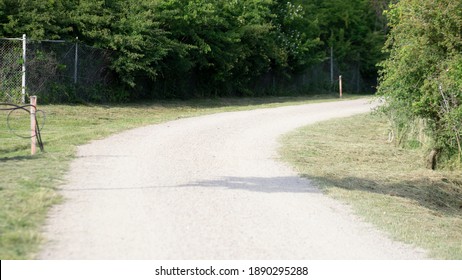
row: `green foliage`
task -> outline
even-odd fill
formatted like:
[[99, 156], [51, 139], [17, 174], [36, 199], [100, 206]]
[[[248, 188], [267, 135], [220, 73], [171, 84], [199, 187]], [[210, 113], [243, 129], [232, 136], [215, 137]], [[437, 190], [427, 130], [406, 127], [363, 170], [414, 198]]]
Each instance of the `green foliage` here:
[[153, 66], [166, 55], [171, 48], [172, 43], [166, 37], [164, 31], [158, 28], [159, 24], [155, 19], [152, 1], [104, 1], [80, 0], [76, 10], [72, 12], [72, 16], [75, 22], [75, 32], [79, 35], [79, 39], [92, 44], [97, 47], [115, 50], [116, 57], [113, 61], [112, 67], [119, 75], [121, 81], [132, 87], [135, 85], [135, 76], [143, 74], [153, 78], [157, 75], [157, 69]]
[[383, 30], [377, 27], [377, 5], [370, 5], [377, 2], [381, 3], [388, 0], [310, 0], [306, 1], [260, 0], [53, 0], [41, 1], [19, 0], [0, 0], [0, 37], [19, 37], [25, 32], [31, 39], [55, 39], [78, 40], [92, 46], [115, 50], [111, 65], [123, 86], [137, 93], [136, 97], [180, 97], [203, 96], [254, 95], [255, 86], [266, 75], [288, 78], [326, 59], [328, 46], [334, 46], [336, 56], [340, 62], [356, 62], [362, 72], [374, 75], [376, 62], [380, 57]]
[[162, 68], [163, 77], [176, 80], [177, 85], [193, 83], [200, 89], [212, 95], [232, 94], [234, 90], [244, 95], [253, 79], [271, 70], [288, 70], [292, 67], [304, 65], [316, 60], [311, 55], [318, 39], [311, 33], [307, 34], [302, 30], [307, 28], [300, 24], [302, 17], [301, 7], [297, 8], [290, 3], [281, 4], [277, 1], [268, 0], [264, 1], [251, 0], [239, 1], [190, 1], [173, 0], [160, 2], [157, 8], [160, 16], [161, 26], [175, 42], [180, 42], [169, 56]]
[[346, 67], [347, 64], [356, 63], [360, 65], [360, 71], [366, 74], [376, 75], [376, 64], [383, 59], [381, 49], [385, 40], [383, 22], [380, 22], [383, 6], [390, 0], [352, 0], [348, 1], [340, 0], [310, 0], [308, 1], [300, 1], [309, 13], [309, 18], [315, 18], [319, 31], [319, 37], [323, 45], [324, 52], [326, 57], [330, 55], [328, 50], [332, 47], [334, 52], [335, 58], [341, 63], [340, 67]]
[[322, 44], [320, 37], [320, 27], [318, 21], [310, 12], [308, 7], [295, 3], [283, 1], [276, 1], [274, 12], [276, 16], [276, 22], [275, 26], [279, 43], [286, 50], [287, 64], [292, 70], [304, 70], [307, 66], [321, 62], [325, 58], [320, 48]]
[[55, 39], [60, 37], [64, 34], [71, 32], [70, 24], [70, 20], [67, 14], [68, 9], [74, 0], [57, 0], [41, 1], [19, 0], [2, 0], [0, 3], [0, 35], [7, 37], [19, 37], [24, 33], [33, 39]]
[[390, 7], [388, 14], [391, 29], [386, 50], [389, 54], [389, 58], [382, 64], [381, 81], [379, 92], [386, 97], [388, 113], [394, 116], [394, 123], [398, 125], [406, 123], [411, 123], [419, 119], [424, 119], [428, 123], [427, 127], [434, 143], [434, 148], [441, 149], [448, 158], [458, 154], [458, 161], [461, 162], [462, 110], [462, 37], [462, 2], [446, 0], [403, 0]]

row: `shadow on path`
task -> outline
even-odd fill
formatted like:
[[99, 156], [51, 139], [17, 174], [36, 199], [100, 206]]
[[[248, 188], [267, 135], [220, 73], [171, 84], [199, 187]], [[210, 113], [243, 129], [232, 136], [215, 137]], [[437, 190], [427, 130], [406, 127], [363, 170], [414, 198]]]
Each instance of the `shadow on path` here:
[[284, 177], [268, 177], [270, 178], [262, 177], [225, 177], [215, 180], [207, 180], [199, 181], [189, 184], [181, 185], [181, 187], [204, 187], [223, 188], [235, 190], [242, 190], [267, 193], [320, 193], [319, 189], [313, 186], [309, 180], [294, 176]]
[[203, 180], [180, 185], [162, 186], [156, 185], [135, 187], [135, 186], [118, 187], [104, 186], [87, 186], [80, 188], [63, 188], [62, 191], [97, 191], [144, 190], [164, 188], [191, 188], [195, 187], [220, 188], [234, 190], [242, 190], [255, 192], [272, 193], [320, 193], [319, 189], [313, 186], [309, 180], [294, 176], [290, 176], [286, 177], [271, 177], [267, 178], [259, 177], [222, 177], [221, 179], [211, 180]]

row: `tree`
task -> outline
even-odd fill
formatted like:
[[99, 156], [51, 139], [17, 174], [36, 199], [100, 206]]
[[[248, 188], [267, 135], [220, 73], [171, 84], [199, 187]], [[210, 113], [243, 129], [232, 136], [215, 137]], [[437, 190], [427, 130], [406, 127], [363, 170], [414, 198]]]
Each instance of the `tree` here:
[[214, 0], [198, 1], [167, 0], [158, 2], [157, 10], [160, 17], [161, 27], [168, 33], [170, 38], [183, 47], [169, 54], [165, 60], [161, 62], [163, 66], [163, 76], [170, 80], [176, 80], [170, 86], [176, 90], [180, 87], [191, 88], [185, 85], [192, 83], [205, 94], [219, 95], [238, 94], [252, 94], [250, 90], [251, 84], [258, 77], [270, 71], [288, 71], [317, 60], [310, 56], [318, 40], [306, 29], [308, 25], [304, 26], [299, 23], [303, 20], [303, 12], [300, 7], [296, 7], [289, 3], [282, 1], [265, 0], [219, 1]]
[[19, 37], [23, 32], [33, 39], [60, 39], [73, 40], [77, 37], [86, 44], [101, 48], [115, 50], [111, 68], [118, 74], [122, 86], [139, 91], [142, 87], [146, 95], [178, 97], [217, 95], [250, 95], [263, 76], [290, 77], [325, 59], [327, 46], [333, 45], [338, 61], [358, 63], [358, 71], [374, 74], [381, 37], [374, 20], [375, 11], [368, 3], [372, 1], [377, 4], [388, 0], [295, 0], [291, 1], [277, 0], [49, 0], [45, 1], [17, 0], [0, 0], [0, 35], [8, 37]]
[[7, 37], [20, 37], [23, 33], [27, 34], [29, 38], [36, 39], [57, 39], [67, 35], [72, 31], [70, 24], [69, 17], [67, 16], [69, 5], [72, 4], [72, 0], [33, 1], [23, 0], [2, 0], [0, 3], [0, 34]]
[[333, 55], [340, 72], [346, 75], [344, 82], [350, 82], [349, 88], [354, 91], [369, 90], [360, 86], [360, 76], [366, 80], [369, 85], [374, 85], [377, 75], [377, 63], [381, 61], [384, 57], [381, 50], [385, 41], [385, 35], [386, 29], [382, 14], [383, 7], [388, 0], [301, 0], [293, 2], [301, 4], [305, 12], [305, 17], [311, 24], [309, 28], [313, 30], [317, 30], [319, 39], [321, 43], [317, 47], [323, 54], [325, 61], [331, 56], [331, 50], [333, 51]]
[[313, 14], [313, 4], [305, 3], [298, 1], [290, 2], [279, 0], [274, 3], [273, 9], [275, 16], [275, 32], [279, 42], [278, 43], [284, 50], [288, 66], [293, 70], [305, 70], [308, 66], [322, 62], [324, 56], [320, 48], [322, 44], [320, 37], [321, 32], [318, 20]]
[[386, 47], [389, 57], [382, 65], [381, 78], [379, 93], [387, 98], [386, 110], [393, 119], [395, 127], [399, 134], [406, 134], [409, 130], [409, 125], [420, 119], [426, 122], [428, 131], [433, 140], [430, 163], [434, 163], [436, 154], [441, 154], [450, 157], [457, 154], [461, 163], [462, 110], [462, 1], [442, 0], [402, 0], [392, 6], [388, 12], [389, 25], [391, 29]]
[[145, 0], [138, 1], [138, 0], [113, 1], [103, 0], [98, 1], [90, 0], [80, 0], [78, 5], [71, 15], [74, 25], [74, 34], [78, 35], [79, 39], [87, 43], [100, 48], [115, 50], [112, 67], [118, 74], [122, 82], [131, 87], [135, 86], [137, 76], [142, 75], [146, 76], [150, 78], [155, 78], [158, 73], [157, 63], [164, 58], [171, 49], [173, 44], [166, 36], [165, 32], [159, 28], [159, 24], [156, 20], [153, 1]]

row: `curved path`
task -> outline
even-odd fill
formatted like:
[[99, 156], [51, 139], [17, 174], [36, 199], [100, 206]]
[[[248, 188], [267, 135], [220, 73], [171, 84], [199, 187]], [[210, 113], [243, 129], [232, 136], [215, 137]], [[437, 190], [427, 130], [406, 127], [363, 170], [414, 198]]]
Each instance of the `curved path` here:
[[370, 111], [371, 106], [365, 99], [238, 112], [223, 113], [174, 121], [127, 131], [80, 147], [68, 175], [68, 183], [61, 188], [66, 201], [52, 210], [45, 229], [45, 237], [49, 240], [38, 257], [42, 259], [410, 259], [425, 258], [423, 252], [393, 241], [352, 214], [348, 207], [323, 195], [308, 180], [298, 177], [296, 173], [277, 159], [277, 137], [298, 127], [319, 121]]

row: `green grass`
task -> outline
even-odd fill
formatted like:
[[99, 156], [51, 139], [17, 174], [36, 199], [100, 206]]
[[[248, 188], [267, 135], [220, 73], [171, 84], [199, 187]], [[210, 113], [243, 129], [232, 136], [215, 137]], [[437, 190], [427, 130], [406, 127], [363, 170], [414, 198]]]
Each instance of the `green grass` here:
[[[176, 101], [166, 102], [103, 106], [83, 106], [57, 105], [39, 106], [40, 109], [46, 112], [46, 123], [42, 132], [46, 153], [39, 153], [34, 157], [29, 156], [30, 140], [16, 137], [7, 129], [5, 112], [0, 110], [0, 259], [26, 259], [33, 258], [43, 240], [40, 232], [48, 210], [51, 206], [61, 201], [61, 197], [56, 191], [56, 187], [63, 182], [63, 177], [69, 166], [70, 162], [74, 157], [77, 146], [127, 129], [182, 118], [226, 111], [233, 111], [301, 104], [311, 102], [335, 101], [339, 98], [324, 96], [298, 97], [194, 100], [184, 102]], [[19, 116], [13, 122], [12, 126], [22, 135], [28, 135], [28, 118]]]
[[355, 212], [380, 228], [388, 232], [393, 238], [427, 249], [430, 257], [440, 259], [462, 259], [462, 171], [434, 171], [425, 169], [424, 152], [417, 149], [408, 150], [400, 148], [387, 142], [388, 136], [388, 123], [382, 116], [367, 114], [344, 119], [327, 121], [306, 127], [283, 137], [281, 152], [283, 159], [291, 163], [302, 175], [312, 179], [320, 185], [325, 193], [335, 198], [346, 202], [351, 205]]

